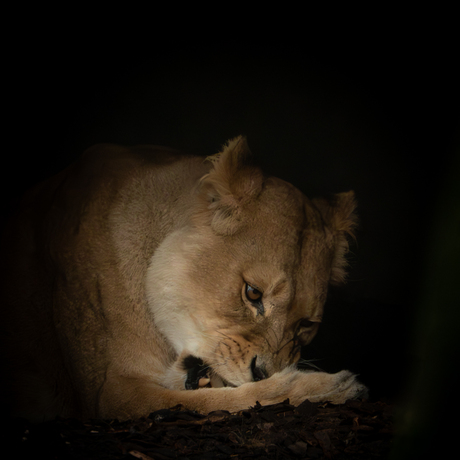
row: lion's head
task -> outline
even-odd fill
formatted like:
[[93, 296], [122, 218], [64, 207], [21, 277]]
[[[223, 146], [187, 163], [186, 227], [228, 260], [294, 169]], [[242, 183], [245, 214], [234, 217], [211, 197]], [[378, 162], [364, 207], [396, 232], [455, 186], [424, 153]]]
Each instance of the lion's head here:
[[147, 297], [158, 329], [172, 345], [178, 356], [186, 354], [197, 357], [212, 368], [215, 385], [221, 382], [233, 386], [265, 378], [298, 361], [301, 346], [309, 343], [318, 331], [329, 285], [343, 282], [345, 275], [345, 254], [348, 248], [347, 235], [351, 235], [356, 222], [354, 192], [336, 194], [331, 201], [309, 199], [293, 186], [279, 179], [264, 176], [261, 170], [251, 165], [249, 149], [244, 138], [238, 137], [227, 144], [221, 153], [209, 158], [210, 169], [197, 186], [186, 225], [167, 236], [153, 255], [147, 277]]

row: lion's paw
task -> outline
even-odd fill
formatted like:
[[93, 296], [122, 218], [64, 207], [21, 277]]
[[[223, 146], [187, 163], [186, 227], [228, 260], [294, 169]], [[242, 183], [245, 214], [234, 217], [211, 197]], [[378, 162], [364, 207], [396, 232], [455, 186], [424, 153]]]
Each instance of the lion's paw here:
[[321, 396], [322, 400], [326, 400], [335, 404], [340, 404], [350, 399], [364, 398], [368, 396], [368, 390], [366, 386], [357, 380], [357, 376], [349, 371], [345, 370], [334, 374], [326, 374], [328, 382], [324, 385], [324, 392]]
[[334, 374], [330, 374], [323, 372], [306, 372], [295, 370], [286, 370], [274, 375], [265, 381], [256, 382], [265, 385], [267, 390], [270, 383], [271, 396], [283, 397], [288, 398], [292, 404], [297, 405], [307, 399], [313, 402], [330, 402], [336, 404], [341, 404], [350, 399], [354, 399], [366, 397], [368, 393], [367, 387], [357, 380], [357, 376], [349, 371], [345, 370]]

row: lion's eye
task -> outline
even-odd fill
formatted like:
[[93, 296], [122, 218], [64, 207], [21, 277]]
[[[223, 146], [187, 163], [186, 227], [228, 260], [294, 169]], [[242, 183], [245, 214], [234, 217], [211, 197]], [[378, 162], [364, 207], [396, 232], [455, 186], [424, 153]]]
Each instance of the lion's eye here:
[[300, 328], [310, 328], [314, 326], [315, 324], [315, 323], [307, 319], [302, 319], [300, 323]]
[[252, 302], [256, 302], [260, 301], [262, 297], [262, 293], [260, 291], [248, 284], [246, 284], [246, 296], [248, 300]]
[[262, 302], [262, 292], [250, 285], [246, 283], [245, 292], [246, 297], [257, 310], [257, 315], [262, 314], [263, 316], [265, 309], [264, 311], [264, 306]]

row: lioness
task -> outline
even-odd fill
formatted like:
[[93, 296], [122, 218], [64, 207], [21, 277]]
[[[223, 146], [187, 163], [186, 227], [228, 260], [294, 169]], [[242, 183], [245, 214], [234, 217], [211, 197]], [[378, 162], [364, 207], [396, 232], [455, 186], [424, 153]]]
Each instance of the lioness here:
[[309, 343], [318, 330], [329, 284], [343, 282], [348, 237], [355, 224], [353, 192], [337, 194], [330, 203], [321, 199], [309, 200], [295, 187], [279, 179], [265, 176], [252, 162], [245, 138], [239, 137], [228, 142], [222, 152], [207, 159], [183, 155], [170, 149], [151, 146], [125, 147], [101, 144], [87, 150], [80, 160], [61, 173], [34, 189], [25, 199], [19, 214], [6, 232], [3, 253], [2, 335], [5, 378], [9, 385], [3, 392], [14, 414], [38, 421], [59, 417], [130, 419], [179, 404], [204, 413], [220, 409], [237, 411], [256, 404], [272, 404], [289, 398], [294, 405], [306, 400], [340, 402], [363, 395], [366, 390], [348, 370], [336, 374], [297, 371], [301, 346]]

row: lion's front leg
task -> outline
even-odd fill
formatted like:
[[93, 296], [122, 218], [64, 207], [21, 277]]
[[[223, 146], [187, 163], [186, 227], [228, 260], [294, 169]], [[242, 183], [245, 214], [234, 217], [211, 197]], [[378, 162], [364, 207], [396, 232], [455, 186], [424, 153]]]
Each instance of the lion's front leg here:
[[270, 378], [256, 382], [250, 382], [235, 388], [230, 387], [224, 388], [205, 388], [196, 390], [175, 392], [169, 394], [172, 402], [182, 404], [188, 408], [204, 413], [216, 410], [226, 410], [233, 412], [246, 409], [254, 405], [258, 402], [263, 405], [274, 404], [289, 399], [291, 404], [298, 405], [307, 399], [313, 402], [331, 402], [335, 404], [341, 404], [348, 400], [367, 396], [367, 388], [357, 380], [356, 376], [348, 371], [342, 371], [335, 374], [330, 374], [323, 372], [305, 372], [293, 369], [285, 369], [284, 371], [274, 374]]
[[348, 371], [342, 371], [335, 374], [330, 374], [322, 372], [304, 372], [297, 370], [287, 369], [264, 380], [247, 383], [235, 388], [206, 388], [193, 391], [179, 392], [178, 396], [178, 402], [189, 408], [205, 413], [215, 410], [226, 410], [233, 412], [246, 409], [258, 402], [263, 405], [274, 404], [289, 399], [291, 404], [298, 405], [307, 399], [313, 402], [320, 402], [327, 401], [336, 404], [341, 404], [348, 400], [367, 396], [367, 388], [357, 380], [355, 375]]
[[230, 412], [235, 412], [249, 408], [258, 402], [263, 405], [274, 404], [289, 399], [292, 405], [297, 405], [307, 399], [313, 402], [328, 401], [337, 404], [343, 403], [349, 399], [355, 399], [367, 395], [367, 388], [357, 380], [355, 375], [347, 371], [331, 374], [320, 372], [304, 372], [289, 368], [266, 379], [256, 382], [250, 382], [237, 387], [211, 388], [202, 388], [195, 390], [179, 390], [169, 389], [152, 383], [146, 379], [117, 379], [116, 395], [108, 387], [101, 408], [100, 417], [127, 419], [147, 415], [153, 411], [181, 404], [190, 409], [203, 413], [207, 413], [217, 410], [226, 410]]

